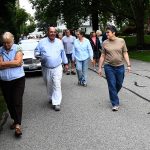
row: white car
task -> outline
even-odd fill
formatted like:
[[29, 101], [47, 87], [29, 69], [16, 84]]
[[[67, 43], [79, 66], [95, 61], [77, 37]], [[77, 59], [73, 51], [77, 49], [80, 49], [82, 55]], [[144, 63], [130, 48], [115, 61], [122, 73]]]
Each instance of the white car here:
[[24, 55], [23, 56], [23, 63], [24, 71], [27, 72], [32, 72], [41, 71], [41, 64], [40, 60], [35, 58], [34, 55], [34, 51], [39, 41], [38, 39], [25, 39], [27, 40], [22, 40], [19, 42], [19, 46], [20, 46], [22, 50]]

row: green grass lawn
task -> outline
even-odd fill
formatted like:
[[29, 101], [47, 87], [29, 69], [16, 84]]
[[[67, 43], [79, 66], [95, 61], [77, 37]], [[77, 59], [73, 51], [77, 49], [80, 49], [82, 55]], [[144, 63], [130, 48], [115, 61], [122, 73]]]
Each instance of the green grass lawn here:
[[[131, 36], [120, 36], [122, 39], [123, 37], [126, 43], [127, 47], [136, 47], [136, 42], [137, 44], [136, 37], [135, 35]], [[144, 42], [146, 45], [150, 45], [150, 35], [144, 35]]]
[[131, 58], [143, 61], [148, 62], [150, 62], [150, 50], [146, 50], [144, 51], [129, 51], [129, 54], [130, 58]]

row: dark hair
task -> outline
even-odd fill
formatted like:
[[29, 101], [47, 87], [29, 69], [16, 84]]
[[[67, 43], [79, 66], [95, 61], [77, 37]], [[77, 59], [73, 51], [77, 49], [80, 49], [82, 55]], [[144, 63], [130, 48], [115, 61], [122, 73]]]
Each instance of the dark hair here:
[[80, 35], [85, 36], [85, 32], [82, 30], [77, 30], [78, 33], [79, 31]]
[[116, 33], [117, 35], [117, 31], [116, 27], [112, 25], [108, 25], [106, 28], [106, 30], [109, 30]]

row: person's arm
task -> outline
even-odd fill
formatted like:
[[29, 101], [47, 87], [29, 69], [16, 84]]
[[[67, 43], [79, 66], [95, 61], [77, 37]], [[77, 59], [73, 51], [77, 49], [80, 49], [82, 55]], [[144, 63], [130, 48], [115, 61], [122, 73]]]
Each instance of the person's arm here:
[[68, 60], [66, 56], [65, 50], [63, 50], [61, 56], [62, 54], [62, 61], [64, 65], [66, 71], [67, 69], [68, 71], [69, 66], [68, 65]]
[[39, 42], [36, 48], [35, 47], [34, 54], [35, 58], [40, 59], [41, 59], [40, 47], [40, 43]]
[[123, 55], [127, 65], [128, 72], [132, 71], [131, 70], [131, 64], [129, 58], [128, 52], [126, 51], [122, 53], [124, 54]]
[[72, 61], [75, 62], [75, 43], [76, 39], [74, 39], [72, 52]]
[[62, 62], [64, 64], [65, 70], [68, 70], [68, 61], [64, 48], [63, 42], [61, 40], [60, 46], [62, 50], [61, 52]]
[[0, 57], [0, 69], [4, 69], [9, 68], [18, 67], [22, 65], [23, 55], [21, 51], [18, 51], [16, 54], [15, 58], [13, 59], [15, 60], [9, 61], [3, 61], [3, 59], [1, 55]]
[[89, 40], [88, 41], [88, 49], [91, 61], [93, 64], [93, 50]]
[[105, 59], [105, 55], [106, 54], [102, 53], [100, 58], [99, 61], [99, 68], [98, 73], [101, 77], [102, 75], [102, 67], [104, 63]]

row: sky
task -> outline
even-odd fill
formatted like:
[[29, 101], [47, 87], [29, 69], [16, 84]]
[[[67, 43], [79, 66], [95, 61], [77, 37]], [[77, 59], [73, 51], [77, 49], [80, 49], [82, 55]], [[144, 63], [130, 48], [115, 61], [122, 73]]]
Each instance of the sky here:
[[25, 9], [27, 13], [30, 13], [33, 17], [34, 15], [35, 10], [33, 9], [32, 8], [32, 4], [28, 2], [30, 1], [26, 0], [19, 0], [20, 4], [20, 7]]

